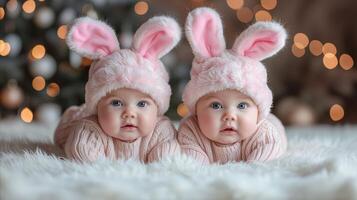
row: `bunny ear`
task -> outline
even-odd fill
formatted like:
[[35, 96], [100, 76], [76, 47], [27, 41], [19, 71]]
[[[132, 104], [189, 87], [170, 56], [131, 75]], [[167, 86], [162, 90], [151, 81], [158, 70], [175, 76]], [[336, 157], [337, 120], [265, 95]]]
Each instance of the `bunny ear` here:
[[69, 32], [66, 40], [69, 47], [72, 50], [83, 56], [93, 59], [98, 59], [105, 56], [110, 54], [119, 49], [119, 43], [117, 39], [116, 35], [114, 31], [110, 26], [103, 22], [87, 17], [82, 17], [77, 19], [76, 19]]
[[190, 12], [187, 18], [185, 28], [186, 36], [190, 44], [194, 54], [197, 56], [203, 57], [205, 58], [220, 55], [226, 48], [225, 44], [225, 40], [223, 34], [222, 22], [218, 13], [214, 10], [210, 8], [205, 7], [201, 8], [197, 8]]
[[285, 41], [287, 36], [285, 29], [279, 24], [275, 22], [257, 22], [249, 27], [236, 39], [232, 48], [233, 52], [241, 56], [249, 57], [259, 61], [271, 56], [278, 52], [285, 45]]
[[170, 51], [171, 51], [173, 47], [177, 45], [181, 37], [181, 31], [179, 26], [175, 20], [169, 17], [160, 16], [158, 17], [154, 17], [149, 20], [140, 26], [136, 32], [133, 39], [133, 46], [134, 50], [144, 57], [151, 59], [159, 59]]

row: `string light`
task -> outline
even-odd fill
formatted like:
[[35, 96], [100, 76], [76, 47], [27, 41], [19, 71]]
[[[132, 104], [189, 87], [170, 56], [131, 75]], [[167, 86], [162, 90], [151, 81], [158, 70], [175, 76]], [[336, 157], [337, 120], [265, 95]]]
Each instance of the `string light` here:
[[318, 56], [322, 54], [322, 46], [323, 46], [321, 42], [317, 40], [312, 40], [309, 45], [309, 49], [311, 53], [315, 56]]
[[55, 83], [52, 83], [48, 85], [47, 91], [47, 95], [51, 97], [54, 97], [58, 95], [60, 91], [60, 89], [59, 85]]
[[46, 83], [44, 78], [41, 76], [37, 76], [33, 79], [32, 83], [32, 87], [33, 85], [34, 90], [39, 91], [43, 90], [45, 87], [45, 83]]
[[65, 39], [67, 34], [67, 32], [68, 30], [66, 25], [64, 25], [60, 26], [57, 30], [57, 34], [60, 39]]
[[352, 68], [354, 64], [353, 58], [350, 55], [346, 54], [342, 54], [339, 59], [340, 66], [345, 70], [348, 70]]
[[149, 8], [148, 3], [144, 1], [140, 1], [136, 3], [134, 7], [134, 10], [137, 15], [142, 15], [146, 14]]
[[44, 46], [42, 45], [36, 45], [32, 50], [32, 57], [36, 59], [40, 59], [43, 58], [46, 52], [46, 50]]
[[5, 11], [3, 7], [0, 7], [0, 20], [2, 20], [5, 16]]
[[277, 0], [260, 0], [261, 5], [264, 9], [269, 10], [270, 10], [274, 9], [277, 5]]
[[306, 48], [309, 43], [309, 40], [306, 34], [302, 33], [297, 33], [296, 35], [295, 33], [294, 40], [294, 45], [298, 48], [302, 49]]
[[342, 106], [338, 104], [333, 104], [335, 105], [331, 106], [330, 111], [330, 118], [334, 121], [341, 121], [339, 120], [343, 119], [344, 115], [344, 110]]
[[323, 55], [324, 54], [330, 53], [336, 55], [337, 51], [337, 50], [334, 44], [330, 43], [325, 43], [322, 48]]
[[244, 4], [244, 0], [226, 0], [226, 1], [228, 5], [231, 9], [237, 10], [242, 8]]
[[187, 106], [185, 104], [181, 103], [177, 108], [177, 111], [178, 115], [182, 117], [182, 118], [187, 116], [189, 114], [189, 110]]
[[323, 62], [324, 66], [328, 69], [332, 69], [336, 67], [338, 63], [338, 61], [335, 55], [331, 53], [326, 53], [328, 54], [325, 54], [323, 58]]
[[33, 119], [33, 113], [28, 107], [24, 107], [26, 108], [23, 108], [20, 114], [22, 120], [27, 123], [31, 123]]
[[34, 11], [36, 8], [36, 4], [34, 0], [28, 0], [23, 3], [22, 8], [24, 11], [24, 12], [29, 14], [33, 12], [34, 12]]
[[299, 58], [303, 56], [305, 54], [305, 50], [303, 47], [302, 49], [297, 47], [294, 43], [292, 46], [291, 52], [292, 50], [293, 55]]
[[253, 12], [250, 8], [246, 7], [244, 7], [240, 9], [236, 12], [237, 17], [240, 21], [244, 23], [248, 23], [252, 20], [254, 16]]
[[258, 10], [260, 11], [256, 12], [255, 17], [256, 21], [271, 21], [272, 19], [272, 17], [269, 12], [268, 12], [264, 10]]

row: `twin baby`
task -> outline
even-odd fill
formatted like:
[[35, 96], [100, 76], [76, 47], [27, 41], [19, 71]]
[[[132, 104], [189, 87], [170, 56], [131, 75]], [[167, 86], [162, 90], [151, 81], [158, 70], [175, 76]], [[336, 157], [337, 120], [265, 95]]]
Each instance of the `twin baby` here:
[[183, 101], [190, 111], [190, 115], [182, 120], [177, 131], [168, 118], [164, 116], [169, 106], [171, 89], [168, 83], [169, 77], [165, 67], [159, 59], [173, 49], [182, 37], [180, 27], [173, 18], [161, 16], [151, 18], [136, 31], [131, 49], [120, 49], [116, 35], [112, 28], [103, 22], [84, 17], [76, 20], [68, 33], [67, 42], [70, 49], [83, 56], [89, 57], [94, 61], [89, 70], [89, 77], [85, 87], [85, 103], [80, 106], [72, 106], [66, 110], [55, 132], [55, 143], [63, 148], [68, 158], [84, 162], [92, 162], [98, 159], [133, 159], [148, 163], [181, 153], [190, 156], [202, 164], [242, 161], [264, 161], [274, 159], [280, 156], [286, 151], [287, 143], [284, 128], [279, 120], [269, 112], [272, 102], [272, 94], [267, 85], [267, 75], [265, 67], [260, 61], [278, 52], [285, 45], [286, 33], [282, 26], [274, 22], [258, 22], [249, 27], [237, 37], [231, 50], [226, 48], [221, 19], [217, 12], [209, 8], [197, 8], [189, 13], [185, 27], [185, 32], [195, 57], [192, 64], [191, 77], [183, 92]]

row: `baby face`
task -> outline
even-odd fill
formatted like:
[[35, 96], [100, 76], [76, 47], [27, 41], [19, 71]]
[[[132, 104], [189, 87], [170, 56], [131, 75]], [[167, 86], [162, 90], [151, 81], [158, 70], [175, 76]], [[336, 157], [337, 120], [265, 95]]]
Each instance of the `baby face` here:
[[236, 90], [225, 90], [208, 94], [199, 99], [196, 105], [196, 110], [199, 126], [202, 133], [211, 140], [220, 144], [231, 144], [247, 138], [253, 134], [257, 130], [258, 118], [258, 109], [254, 102], [247, 96]]
[[123, 141], [131, 142], [142, 136], [146, 136], [152, 133], [156, 124], [158, 116], [158, 109], [154, 101], [147, 95], [139, 91], [125, 88], [121, 88], [111, 92], [100, 100], [97, 106], [98, 118], [99, 123], [104, 132], [110, 136]]

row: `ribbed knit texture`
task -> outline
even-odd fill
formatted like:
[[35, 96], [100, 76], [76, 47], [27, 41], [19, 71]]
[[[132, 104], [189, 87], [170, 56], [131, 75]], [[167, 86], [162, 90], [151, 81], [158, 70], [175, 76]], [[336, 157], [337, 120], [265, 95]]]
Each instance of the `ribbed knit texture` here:
[[100, 127], [95, 116], [94, 116], [71, 122], [65, 122], [61, 121], [55, 132], [55, 143], [63, 148], [68, 158], [84, 162], [92, 162], [98, 159], [105, 158], [113, 160], [120, 159], [128, 160], [129, 159], [139, 160], [144, 163], [156, 161], [168, 156], [171, 156], [180, 153], [180, 147], [176, 138], [176, 131], [171, 122], [168, 118], [164, 116], [159, 118], [153, 133], [147, 136], [139, 138], [132, 142], [125, 142], [111, 137], [105, 134]]
[[197, 118], [194, 116], [189, 117], [181, 122], [178, 135], [178, 140], [181, 146], [181, 151], [186, 154], [192, 157], [203, 164], [216, 163], [225, 163], [235, 161], [264, 161], [277, 158], [285, 152], [287, 147], [287, 141], [284, 128], [278, 119], [274, 115], [270, 114], [266, 119], [262, 121], [256, 132], [250, 137], [240, 142], [228, 145], [217, 144], [202, 134], [198, 125]]

